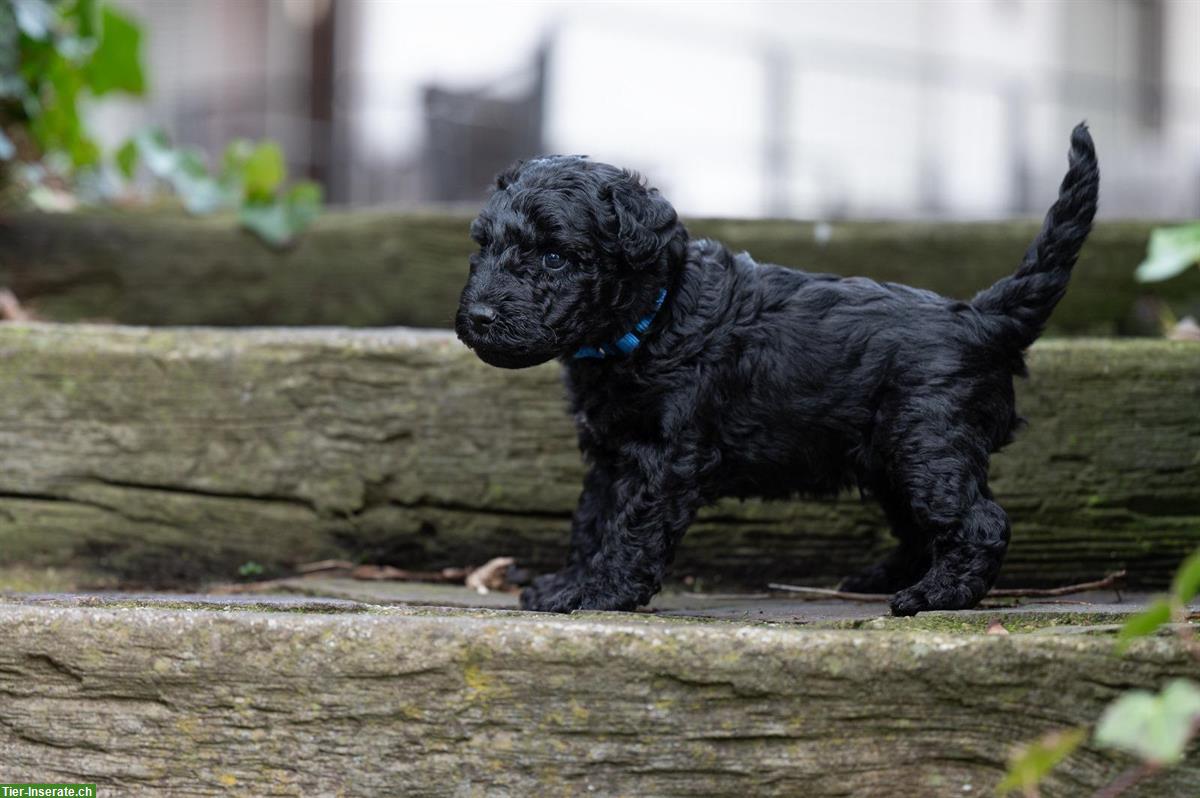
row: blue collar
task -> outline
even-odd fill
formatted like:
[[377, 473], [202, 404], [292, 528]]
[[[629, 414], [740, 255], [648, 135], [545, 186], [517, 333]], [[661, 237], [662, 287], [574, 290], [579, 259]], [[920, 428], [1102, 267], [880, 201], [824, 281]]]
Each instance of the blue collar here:
[[585, 346], [579, 349], [574, 355], [574, 359], [594, 358], [602, 359], [620, 354], [628, 355], [640, 345], [641, 341], [640, 334], [644, 334], [661, 308], [667, 295], [667, 291], [664, 287], [658, 293], [653, 310], [637, 322], [634, 331], [629, 332], [614, 342], [602, 344], [598, 347]]

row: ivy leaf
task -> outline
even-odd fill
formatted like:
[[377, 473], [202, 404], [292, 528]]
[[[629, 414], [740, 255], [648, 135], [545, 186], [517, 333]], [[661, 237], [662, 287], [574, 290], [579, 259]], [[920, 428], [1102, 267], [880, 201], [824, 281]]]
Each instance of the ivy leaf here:
[[0, 131], [0, 161], [5, 161], [14, 157], [15, 153], [15, 147], [1, 128]]
[[209, 174], [201, 153], [193, 148], [177, 152], [174, 167], [170, 175], [170, 182], [189, 213], [201, 215], [214, 212], [228, 203], [227, 193]]
[[150, 128], [140, 132], [134, 139], [137, 149], [150, 172], [155, 176], [161, 179], [169, 179], [176, 167], [178, 159], [178, 154], [171, 146], [165, 132], [160, 128]]
[[268, 244], [278, 247], [283, 247], [292, 239], [292, 231], [284, 205], [276, 200], [268, 202], [248, 202], [242, 206], [239, 215], [239, 220], [242, 225]]
[[1200, 261], [1200, 223], [1181, 226], [1155, 229], [1151, 234], [1148, 249], [1147, 257], [1137, 268], [1135, 274], [1138, 281], [1149, 282], [1165, 280], [1183, 272], [1192, 264]]
[[100, 150], [92, 138], [88, 136], [78, 113], [78, 97], [81, 86], [80, 75], [70, 62], [54, 53], [43, 77], [52, 91], [49, 100], [41, 104], [40, 112], [31, 118], [29, 129], [40, 148], [46, 153], [61, 152], [68, 155], [74, 168], [80, 168], [97, 164], [100, 159]]
[[13, 9], [18, 28], [24, 35], [36, 41], [46, 41], [50, 36], [53, 30], [55, 19], [55, 13], [53, 7], [45, 0], [13, 0]]
[[1200, 687], [1186, 680], [1178, 679], [1170, 682], [1159, 695], [1141, 690], [1129, 691], [1117, 699], [1105, 710], [1096, 729], [1095, 742], [1102, 746], [1122, 750], [1137, 756], [1148, 764], [1159, 765], [1173, 764], [1180, 761], [1200, 719]]
[[299, 232], [309, 225], [320, 213], [323, 194], [321, 186], [311, 181], [300, 181], [293, 186], [287, 194], [286, 201], [290, 222], [295, 232]]
[[78, 36], [89, 39], [97, 37], [102, 25], [99, 0], [77, 0], [71, 12], [78, 22]]
[[148, 169], [154, 176], [169, 183], [179, 197], [187, 211], [194, 214], [208, 214], [232, 203], [230, 192], [210, 175], [201, 152], [195, 148], [173, 149], [165, 132], [160, 128], [150, 128], [139, 133], [134, 140], [137, 152]]
[[246, 157], [242, 166], [242, 173], [246, 196], [251, 203], [264, 204], [270, 203], [286, 174], [286, 168], [282, 151], [278, 145], [269, 141], [258, 144]]
[[1118, 650], [1123, 651], [1128, 648], [1133, 639], [1150, 635], [1171, 620], [1172, 609], [1168, 600], [1161, 598], [1151, 603], [1143, 612], [1134, 615], [1124, 624], [1117, 636]]
[[116, 152], [114, 158], [117, 168], [126, 180], [131, 180], [135, 173], [139, 155], [137, 143], [134, 138], [129, 138]]
[[321, 199], [321, 189], [317, 184], [306, 181], [296, 184], [283, 199], [264, 202], [248, 201], [241, 209], [239, 216], [241, 224], [271, 246], [282, 247], [287, 245], [320, 213]]
[[1200, 591], [1200, 548], [1186, 559], [1177, 572], [1172, 585], [1172, 592], [1178, 602], [1182, 605], [1189, 603]]
[[238, 571], [239, 575], [245, 577], [261, 575], [265, 570], [262, 565], [254, 561], [249, 561], [239, 566]]
[[1009, 767], [1004, 778], [996, 788], [996, 794], [1003, 796], [1015, 790], [1028, 792], [1038, 785], [1054, 767], [1076, 750], [1086, 737], [1087, 732], [1086, 728], [1076, 728], [1049, 733], [1017, 751], [1009, 761]]
[[255, 149], [254, 145], [250, 140], [238, 138], [234, 140], [227, 145], [223, 154], [221, 180], [231, 185], [241, 185], [245, 171], [246, 163]]
[[123, 91], [141, 96], [146, 89], [141, 59], [141, 30], [133, 20], [105, 4], [101, 12], [101, 34], [98, 45], [84, 69], [86, 85], [97, 96], [113, 91]]

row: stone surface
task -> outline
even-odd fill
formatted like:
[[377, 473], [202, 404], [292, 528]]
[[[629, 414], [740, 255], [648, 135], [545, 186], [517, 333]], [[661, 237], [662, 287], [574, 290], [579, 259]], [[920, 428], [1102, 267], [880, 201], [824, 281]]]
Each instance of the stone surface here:
[[[1054, 728], [1093, 723], [1108, 702], [1128, 687], [1158, 688], [1167, 678], [1196, 674], [1197, 666], [1174, 636], [1140, 640], [1124, 655], [1116, 655], [1111, 636], [1043, 633], [1013, 622], [1010, 635], [928, 631], [931, 618], [896, 619], [888, 628], [815, 628], [788, 623], [747, 623], [641, 614], [546, 616], [497, 610], [460, 610], [277, 598], [44, 596], [0, 601], [0, 781], [95, 781], [104, 795], [360, 795], [373, 794], [446, 796], [609, 795], [953, 796], [991, 794], [1010, 748]], [[1087, 746], [1056, 768], [1041, 794], [1047, 798], [1090, 794], [1130, 764], [1124, 758]], [[1200, 768], [1192, 758], [1130, 793], [1138, 798], [1191, 795], [1200, 790]], [[985, 619], [991, 612], [946, 614]]]
[[[421, 331], [151, 329], [81, 325], [5, 324], [0, 333], [0, 568], [70, 568], [128, 585], [182, 586], [232, 578], [250, 560], [277, 576], [295, 564], [335, 555], [414, 568], [480, 564], [494, 556], [514, 556], [536, 570], [560, 563], [582, 471], [555, 363], [519, 372], [488, 368], [446, 333]], [[1008, 584], [1070, 584], [1127, 567], [1131, 586], [1161, 584], [1200, 537], [1200, 347], [1187, 342], [1082, 340], [1040, 343], [1030, 352], [1031, 379], [1018, 382], [1019, 406], [1031, 423], [993, 464], [993, 490], [1013, 518], [1013, 541], [1002, 577]], [[681, 546], [675, 572], [759, 586], [772, 579], [827, 584], [863, 565], [891, 545], [878, 508], [848, 496], [840, 502], [724, 502], [704, 512]]]
[[[269, 250], [223, 215], [201, 219], [179, 215], [112, 211], [74, 214], [11, 213], [0, 219], [0, 283], [47, 318], [61, 321], [108, 320], [138, 324], [292, 325], [299, 324], [450, 326], [473, 246], [467, 234], [470, 215], [423, 212], [328, 212], [287, 251]], [[716, 238], [763, 261], [820, 271], [903, 282], [964, 299], [1015, 269], [1040, 224], [1034, 221], [962, 224], [852, 222], [817, 224], [793, 221], [699, 219], [688, 222], [693, 236]], [[1176, 311], [1187, 311], [1200, 296], [1200, 271], [1152, 287], [1135, 283], [1132, 271], [1143, 258], [1152, 222], [1099, 223], [1084, 249], [1070, 290], [1051, 320], [1053, 331], [1106, 334], [1129, 327], [1134, 303], [1142, 295], [1177, 300]]]

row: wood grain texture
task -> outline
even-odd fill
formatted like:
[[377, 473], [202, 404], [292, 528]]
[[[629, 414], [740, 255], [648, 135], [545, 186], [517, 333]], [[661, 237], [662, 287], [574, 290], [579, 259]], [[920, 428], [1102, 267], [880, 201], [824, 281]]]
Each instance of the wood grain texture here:
[[[941, 634], [927, 632], [837, 631], [618, 615], [561, 618], [485, 611], [362, 611], [332, 606], [323, 613], [257, 611], [235, 607], [153, 609], [130, 602], [127, 608], [0, 605], [0, 693], [5, 697], [0, 731], [0, 781], [90, 781], [110, 795], [345, 795], [502, 796], [561, 795], [930, 797], [992, 794], [1011, 747], [1052, 729], [1093, 723], [1107, 703], [1127, 687], [1152, 687], [1196, 669], [1175, 638], [1147, 639], [1117, 657], [1111, 638], [1089, 636]], [[1087, 795], [1128, 766], [1123, 757], [1086, 747], [1056, 768], [1041, 793], [1046, 798]], [[1200, 791], [1200, 770], [1193, 759], [1146, 782], [1130, 798], [1193, 795]]]
[[[450, 326], [473, 246], [467, 235], [470, 215], [424, 212], [357, 211], [325, 214], [287, 252], [268, 250], [227, 217], [194, 218], [163, 213], [6, 214], [0, 221], [0, 282], [45, 318], [62, 321], [103, 320], [152, 325], [247, 325]], [[960, 224], [852, 222], [819, 225], [798, 221], [697, 219], [687, 222], [693, 236], [718, 238], [735, 251], [746, 250], [759, 260], [816, 271], [903, 282], [964, 299], [1015, 269], [1040, 224], [1034, 221]], [[1054, 332], [1104, 334], [1128, 327], [1137, 297], [1150, 294], [1177, 301], [1181, 313], [1200, 299], [1200, 271], [1151, 287], [1134, 282], [1132, 269], [1143, 259], [1152, 222], [1111, 222], [1099, 224], [1085, 247], [1069, 292], [1050, 321]]]
[[[78, 325], [8, 324], [0, 329], [0, 565], [61, 566], [100, 571], [137, 585], [177, 586], [231, 577], [249, 559], [266, 565], [269, 576], [304, 561], [343, 555], [415, 568], [481, 563], [495, 555], [515, 556], [537, 570], [559, 564], [583, 472], [555, 363], [519, 372], [488, 368], [446, 333], [418, 331], [151, 329]], [[994, 491], [1013, 519], [1013, 541], [1002, 579], [1008, 585], [1068, 584], [1127, 567], [1133, 585], [1161, 585], [1200, 536], [1200, 347], [1182, 342], [1079, 340], [1038, 344], [1030, 355], [1032, 379], [1018, 383], [1019, 405], [1031, 424], [994, 463]], [[705, 511], [684, 540], [674, 572], [762, 586], [767, 581], [831, 582], [878, 555], [890, 545], [880, 512], [848, 496], [839, 502], [724, 502]]]

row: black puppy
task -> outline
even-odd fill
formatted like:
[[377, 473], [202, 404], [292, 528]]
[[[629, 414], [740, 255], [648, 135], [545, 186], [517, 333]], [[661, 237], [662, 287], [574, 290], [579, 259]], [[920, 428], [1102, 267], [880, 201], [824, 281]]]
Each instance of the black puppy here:
[[900, 544], [884, 561], [842, 582], [845, 590], [893, 594], [891, 610], [898, 615], [975, 606], [994, 583], [1010, 537], [1009, 521], [987, 486], [989, 455], [1010, 441], [1020, 421], [1014, 406], [1013, 376], [1025, 374], [1023, 351], [1038, 337], [1065, 287], [1096, 210], [1099, 174], [1091, 137], [1083, 124], [1073, 130], [1068, 171], [1041, 230], [1015, 272], [966, 302], [898, 284], [820, 274], [761, 264], [712, 240], [691, 240], [671, 204], [629, 171], [575, 157], [552, 156], [519, 163], [504, 173], [470, 232], [479, 245], [455, 322], [458, 336], [488, 364], [515, 369], [561, 358], [583, 455], [590, 466], [572, 523], [570, 559], [561, 572], [540, 577], [520, 597], [526, 609], [563, 612], [579, 609], [631, 610], [656, 594], [678, 543], [700, 507], [721, 497], [829, 496], [854, 485], [880, 502]]

